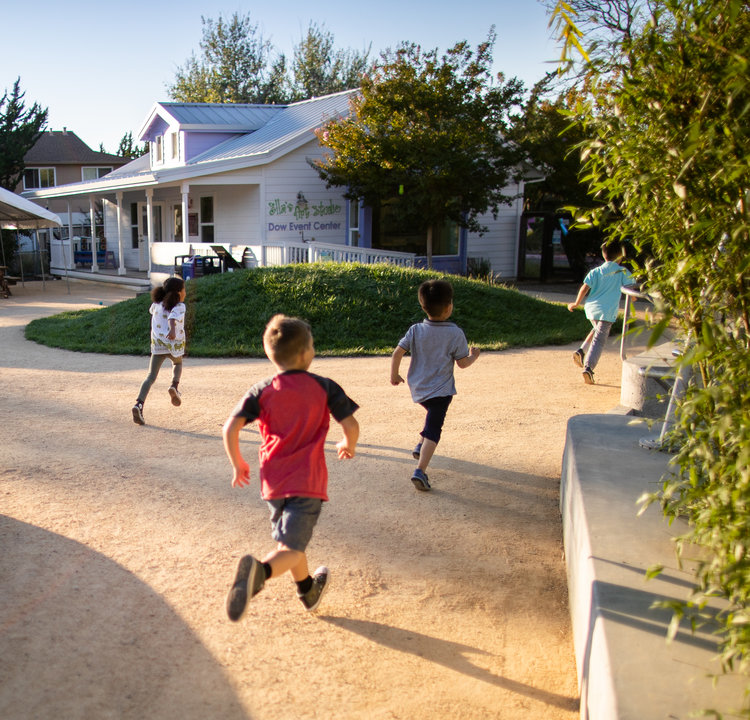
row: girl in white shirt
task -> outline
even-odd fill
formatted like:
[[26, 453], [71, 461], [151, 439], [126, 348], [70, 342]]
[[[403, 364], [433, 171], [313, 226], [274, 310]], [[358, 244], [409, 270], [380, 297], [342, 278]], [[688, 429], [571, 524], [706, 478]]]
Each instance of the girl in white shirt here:
[[185, 340], [184, 321], [186, 309], [184, 302], [186, 293], [184, 280], [179, 277], [169, 277], [162, 286], [154, 288], [151, 293], [152, 303], [149, 310], [151, 317], [151, 355], [148, 375], [142, 384], [135, 404], [132, 409], [133, 421], [141, 425], [145, 424], [143, 413], [143, 405], [152, 385], [155, 381], [164, 362], [168, 357], [172, 363], [172, 382], [168, 390], [173, 405], [177, 406], [181, 405], [181, 394], [178, 387], [182, 372], [182, 363], [185, 350]]

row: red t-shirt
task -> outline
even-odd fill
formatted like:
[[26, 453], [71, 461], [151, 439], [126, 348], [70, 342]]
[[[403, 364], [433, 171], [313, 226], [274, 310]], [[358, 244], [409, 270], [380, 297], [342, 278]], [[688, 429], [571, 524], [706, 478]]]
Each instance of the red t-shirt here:
[[329, 426], [330, 413], [339, 422], [353, 414], [360, 407], [347, 396], [339, 385], [332, 380], [304, 371], [287, 371], [257, 383], [249, 390], [233, 411], [232, 416], [246, 419], [246, 424], [257, 419], [262, 440], [259, 451], [261, 495], [266, 500], [297, 496], [319, 498], [327, 501], [327, 470], [324, 453], [324, 445]]

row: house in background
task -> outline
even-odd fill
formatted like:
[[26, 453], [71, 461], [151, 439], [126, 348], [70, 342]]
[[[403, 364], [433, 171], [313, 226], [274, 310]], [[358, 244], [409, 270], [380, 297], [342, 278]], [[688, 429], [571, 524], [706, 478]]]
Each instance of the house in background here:
[[[62, 131], [45, 131], [24, 157], [25, 171], [21, 181], [14, 191], [19, 194], [26, 191], [50, 188], [99, 178], [128, 163], [129, 159], [107, 153], [94, 151], [73, 132], [64, 127]], [[70, 209], [66, 201], [48, 197], [43, 203], [44, 207], [60, 217], [65, 229], [69, 224], [68, 212], [72, 213], [72, 222], [76, 234], [90, 234], [90, 208], [87, 201], [83, 206], [73, 205]]]
[[[104, 176], [70, 184], [27, 191], [23, 195], [43, 204], [53, 200], [84, 205], [102, 202], [106, 249], [115, 254], [118, 276], [145, 273], [152, 284], [157, 284], [174, 271], [176, 259], [190, 254], [210, 255], [220, 246], [246, 266], [303, 262], [321, 258], [369, 262], [386, 261], [410, 265], [424, 263], [424, 239], [388, 228], [371, 209], [344, 198], [340, 188], [327, 188], [310, 163], [324, 154], [314, 131], [330, 119], [348, 115], [353, 90], [286, 105], [243, 105], [163, 102], [153, 105], [138, 136], [139, 142], [149, 142], [150, 153]], [[489, 215], [481, 220], [490, 230], [481, 237], [456, 228], [447, 233], [433, 255], [433, 267], [449, 272], [465, 273], [468, 256], [489, 259], [493, 271], [508, 279], [515, 278], [523, 182], [505, 191], [520, 198], [510, 207], [504, 207], [496, 220]], [[52, 271], [77, 274], [75, 241], [64, 238], [52, 248]], [[94, 254], [88, 277], [99, 272]]]

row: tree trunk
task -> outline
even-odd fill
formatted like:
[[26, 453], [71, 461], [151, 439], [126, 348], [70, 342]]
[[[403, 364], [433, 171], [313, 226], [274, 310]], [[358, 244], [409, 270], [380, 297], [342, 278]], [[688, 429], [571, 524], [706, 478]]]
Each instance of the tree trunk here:
[[427, 268], [432, 270], [432, 261], [433, 239], [433, 228], [431, 224], [427, 229], [426, 248]]

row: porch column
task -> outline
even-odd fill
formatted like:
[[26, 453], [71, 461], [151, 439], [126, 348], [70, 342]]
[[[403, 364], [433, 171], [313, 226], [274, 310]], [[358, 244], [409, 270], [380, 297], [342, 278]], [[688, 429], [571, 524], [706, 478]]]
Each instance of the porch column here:
[[92, 257], [91, 272], [94, 273], [98, 272], [97, 255], [95, 217], [95, 199], [93, 195], [89, 196], [91, 231], [91, 247]]
[[189, 183], [184, 183], [181, 188], [182, 198], [182, 205], [181, 209], [182, 217], [182, 242], [186, 244], [188, 243], [188, 214], [189, 192]]
[[147, 210], [147, 271], [149, 279], [151, 275], [151, 251], [154, 225], [153, 220], [153, 189], [149, 188], [146, 190]]
[[68, 245], [69, 255], [63, 254], [64, 263], [66, 268], [75, 269], [74, 257], [73, 230], [72, 214], [70, 200], [68, 200], [67, 203], [68, 225]]
[[126, 272], [124, 261], [124, 256], [122, 232], [122, 208], [123, 192], [116, 192], [117, 210], [117, 231], [118, 253], [119, 262], [118, 271], [118, 275], [124, 275]]

